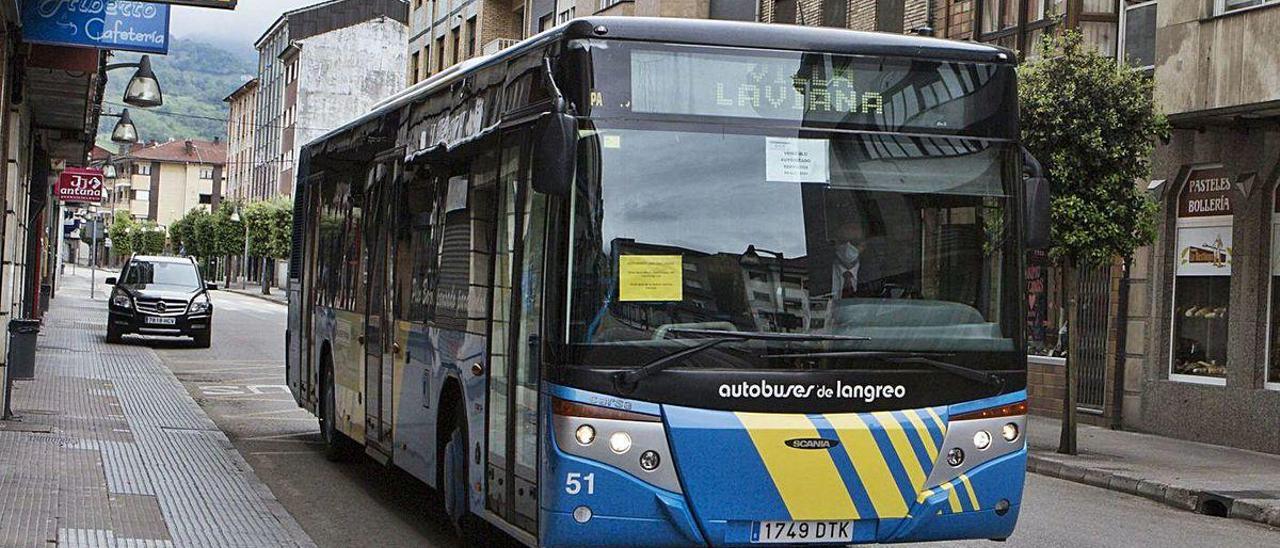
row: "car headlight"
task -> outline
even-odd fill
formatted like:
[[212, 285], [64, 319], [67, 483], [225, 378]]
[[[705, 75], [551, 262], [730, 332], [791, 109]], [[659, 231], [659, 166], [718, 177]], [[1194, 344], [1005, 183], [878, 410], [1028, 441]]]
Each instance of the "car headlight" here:
[[211, 303], [209, 297], [205, 294], [200, 294], [194, 298], [189, 306], [189, 313], [194, 314], [205, 313], [211, 310]]
[[132, 308], [133, 304], [132, 299], [128, 294], [121, 291], [116, 291], [111, 298], [111, 305], [121, 308]]

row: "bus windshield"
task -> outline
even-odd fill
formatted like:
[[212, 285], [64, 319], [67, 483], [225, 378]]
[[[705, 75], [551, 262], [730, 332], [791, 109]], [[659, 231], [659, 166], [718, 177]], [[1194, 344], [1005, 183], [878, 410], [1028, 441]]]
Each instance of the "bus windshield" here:
[[640, 366], [661, 351], [696, 343], [688, 333], [731, 331], [825, 335], [809, 341], [791, 337], [778, 341], [730, 341], [689, 360], [723, 364], [738, 355], [731, 367], [786, 367], [785, 361], [745, 359], [776, 347], [813, 352], [839, 350], [934, 353], [1010, 353], [1015, 349], [1019, 301], [1002, 293], [1016, 290], [1018, 244], [1010, 197], [1016, 157], [1011, 143], [952, 137], [910, 137], [883, 133], [756, 130], [725, 126], [595, 122], [581, 131], [579, 179], [573, 202], [568, 343], [574, 364]]

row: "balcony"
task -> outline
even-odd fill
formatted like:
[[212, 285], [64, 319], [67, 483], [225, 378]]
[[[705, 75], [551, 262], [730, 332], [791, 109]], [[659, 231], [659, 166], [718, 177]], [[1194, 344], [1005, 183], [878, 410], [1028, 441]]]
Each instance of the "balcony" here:
[[519, 39], [505, 38], [500, 38], [489, 41], [482, 48], [481, 53], [486, 56], [495, 54], [518, 43]]

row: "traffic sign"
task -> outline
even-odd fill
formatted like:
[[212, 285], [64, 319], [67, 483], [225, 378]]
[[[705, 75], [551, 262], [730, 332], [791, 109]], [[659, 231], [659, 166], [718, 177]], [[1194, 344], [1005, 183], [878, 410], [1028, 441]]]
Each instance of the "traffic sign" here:
[[56, 188], [56, 193], [59, 199], [64, 202], [102, 202], [105, 198], [106, 189], [104, 183], [104, 177], [102, 171], [97, 169], [68, 168], [60, 174]]

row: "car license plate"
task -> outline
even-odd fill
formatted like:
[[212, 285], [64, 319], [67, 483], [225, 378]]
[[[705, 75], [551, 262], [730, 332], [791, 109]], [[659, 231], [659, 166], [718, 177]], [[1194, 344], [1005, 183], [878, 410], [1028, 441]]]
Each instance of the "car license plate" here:
[[764, 521], [752, 523], [751, 543], [848, 543], [853, 541], [853, 521]]
[[168, 317], [158, 317], [148, 316], [145, 320], [147, 324], [162, 325], [176, 325], [176, 318]]

